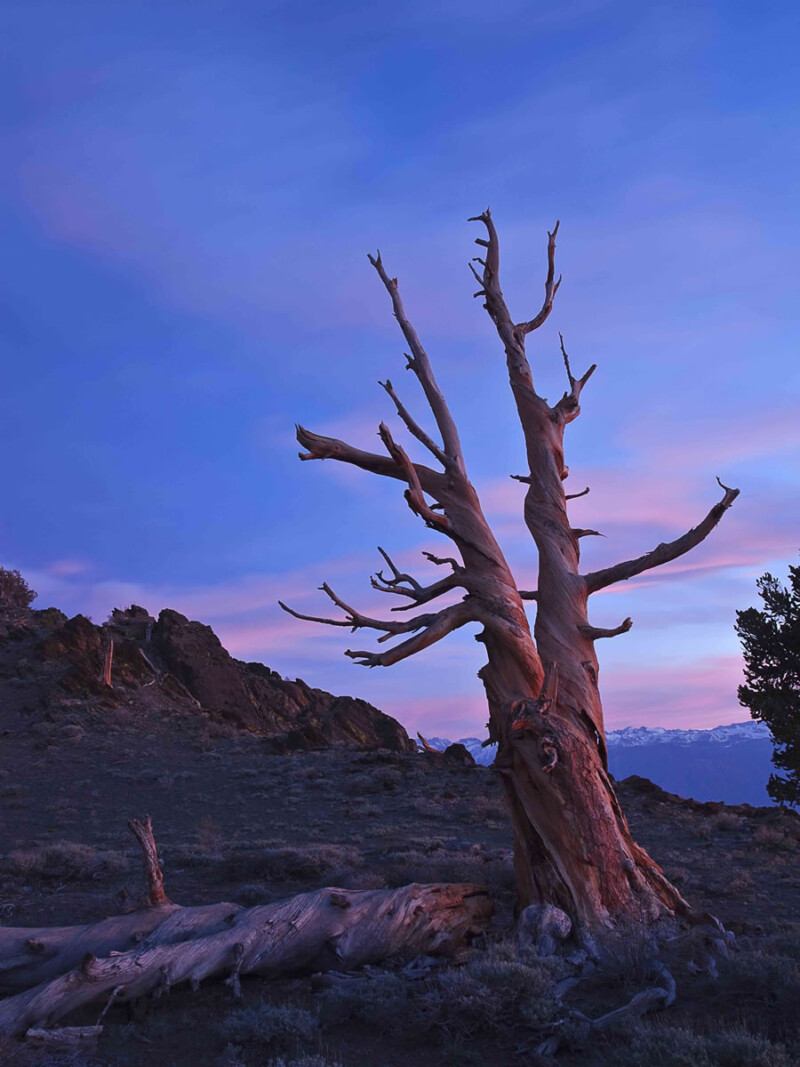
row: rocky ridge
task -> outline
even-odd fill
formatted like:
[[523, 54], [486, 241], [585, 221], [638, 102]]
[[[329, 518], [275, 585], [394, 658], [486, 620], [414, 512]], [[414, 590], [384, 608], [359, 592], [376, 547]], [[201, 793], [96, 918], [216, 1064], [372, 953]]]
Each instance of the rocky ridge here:
[[210, 627], [166, 608], [155, 619], [143, 608], [135, 605], [125, 610], [116, 610], [102, 627], [79, 614], [70, 620], [57, 609], [18, 609], [0, 620], [0, 707], [32, 720], [56, 719], [65, 708], [96, 712], [99, 726], [104, 709], [126, 708], [163, 719], [172, 714], [196, 713], [230, 729], [263, 736], [272, 752], [332, 747], [413, 751], [415, 746], [400, 723], [365, 701], [313, 688], [300, 679], [289, 681], [261, 663], [246, 663], [230, 656]]

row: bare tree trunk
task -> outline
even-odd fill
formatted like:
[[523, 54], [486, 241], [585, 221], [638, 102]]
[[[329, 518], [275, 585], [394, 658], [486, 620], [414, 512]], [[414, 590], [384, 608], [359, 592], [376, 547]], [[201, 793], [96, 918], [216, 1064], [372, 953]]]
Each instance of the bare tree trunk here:
[[[371, 580], [375, 590], [407, 597], [412, 603], [392, 609], [400, 612], [461, 588], [462, 602], [403, 621], [373, 619], [353, 609], [325, 585], [321, 588], [346, 615], [342, 620], [303, 615], [281, 605], [298, 618], [335, 625], [384, 631], [380, 643], [398, 634], [414, 634], [384, 652], [346, 651], [347, 655], [366, 666], [388, 666], [422, 650], [468, 622], [482, 625], [476, 639], [485, 643], [488, 661], [479, 673], [489, 701], [489, 739], [498, 743], [497, 766], [513, 826], [519, 904], [550, 903], [567, 913], [579, 938], [590, 944], [628, 922], [652, 924], [679, 914], [692, 915], [690, 907], [644, 850], [634, 842], [609, 778], [595, 641], [628, 632], [631, 619], [609, 630], [591, 625], [587, 611], [589, 594], [677, 557], [703, 541], [739, 492], [722, 486], [725, 495], [700, 524], [681, 537], [642, 556], [592, 574], [579, 573], [579, 540], [597, 531], [572, 528], [568, 520], [563, 441], [565, 427], [580, 414], [580, 396], [595, 367], [576, 380], [561, 342], [569, 389], [554, 406], [536, 393], [524, 340], [548, 318], [559, 285], [554, 270], [556, 228], [550, 236], [543, 308], [528, 322], [513, 323], [499, 284], [499, 243], [489, 210], [476, 219], [486, 225], [487, 237], [476, 241], [486, 249], [482, 272], [472, 268], [505, 351], [509, 380], [525, 439], [529, 473], [512, 476], [528, 485], [523, 516], [539, 553], [539, 589], [521, 592], [484, 516], [476, 492], [468, 480], [457, 429], [435, 379], [427, 355], [404, 311], [396, 279], [389, 278], [379, 257], [370, 258], [390, 296], [395, 314], [411, 352], [407, 366], [417, 376], [441, 435], [441, 446], [418, 424], [388, 382], [382, 383], [407, 430], [432, 454], [441, 471], [411, 461], [383, 423], [379, 431], [388, 455], [369, 453], [298, 427], [303, 460], [332, 458], [406, 483], [405, 501], [427, 526], [454, 541], [462, 560], [425, 555], [437, 565], [449, 564], [452, 573], [428, 586], [399, 571], [381, 548], [392, 575], [379, 571]], [[533, 638], [524, 608], [523, 600], [537, 603]]]
[[[535, 646], [549, 676], [538, 696], [512, 711], [511, 729], [504, 732], [498, 760], [511, 813], [519, 859], [517, 870], [522, 905], [543, 900], [559, 905], [589, 933], [632, 922], [649, 924], [673, 914], [691, 914], [691, 908], [653, 860], [633, 840], [609, 778], [595, 641], [627, 632], [632, 624], [630, 617], [613, 629], [594, 628], [588, 618], [588, 594], [600, 587], [595, 576], [579, 574], [580, 537], [596, 535], [597, 531], [571, 528], [563, 482], [568, 477], [563, 444], [565, 426], [579, 416], [581, 391], [595, 370], [594, 364], [579, 380], [573, 376], [563, 339], [560, 344], [570, 390], [553, 407], [536, 393], [525, 351], [525, 337], [548, 317], [559, 282], [554, 282], [555, 231], [550, 235], [545, 302], [539, 315], [529, 323], [513, 324], [499, 284], [499, 245], [489, 211], [479, 217], [489, 231], [483, 277], [485, 305], [504, 344], [510, 383], [525, 439], [529, 473], [518, 478], [528, 485], [523, 517], [539, 554], [538, 589], [528, 596], [536, 601]], [[723, 502], [712, 511], [706, 531], [691, 531], [675, 556], [701, 541], [737, 494], [727, 489]], [[494, 690], [502, 689], [505, 672], [497, 672], [491, 660], [487, 672]], [[641, 571], [666, 560], [649, 554], [638, 561]], [[618, 580], [628, 563], [611, 569], [602, 585]]]

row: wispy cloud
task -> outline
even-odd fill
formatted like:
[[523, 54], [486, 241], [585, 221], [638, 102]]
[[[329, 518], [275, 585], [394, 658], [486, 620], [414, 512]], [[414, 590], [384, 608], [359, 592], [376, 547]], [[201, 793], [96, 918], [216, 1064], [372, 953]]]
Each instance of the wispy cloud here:
[[716, 656], [660, 665], [656, 659], [645, 667], [618, 668], [604, 672], [602, 681], [607, 729], [616, 729], [631, 725], [656, 725], [674, 728], [705, 728], [746, 719], [749, 714], [738, 705], [736, 694], [738, 685], [742, 684], [742, 664], [739, 656]]

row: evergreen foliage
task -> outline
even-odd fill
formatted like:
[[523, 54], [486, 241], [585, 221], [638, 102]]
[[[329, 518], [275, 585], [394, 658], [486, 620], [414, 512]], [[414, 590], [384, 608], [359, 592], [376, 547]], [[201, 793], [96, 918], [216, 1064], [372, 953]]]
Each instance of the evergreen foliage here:
[[771, 732], [775, 748], [772, 763], [786, 775], [771, 774], [767, 787], [770, 797], [781, 803], [796, 805], [800, 803], [800, 567], [789, 566], [789, 587], [785, 587], [768, 572], [757, 581], [759, 593], [764, 605], [763, 610], [752, 608], [737, 612], [736, 631], [743, 645], [745, 664], [745, 684], [738, 689], [738, 697], [741, 704], [749, 709], [752, 717], [767, 724]]
[[11, 608], [27, 608], [36, 597], [37, 593], [29, 587], [27, 583], [18, 570], [9, 570], [0, 566], [0, 610]]

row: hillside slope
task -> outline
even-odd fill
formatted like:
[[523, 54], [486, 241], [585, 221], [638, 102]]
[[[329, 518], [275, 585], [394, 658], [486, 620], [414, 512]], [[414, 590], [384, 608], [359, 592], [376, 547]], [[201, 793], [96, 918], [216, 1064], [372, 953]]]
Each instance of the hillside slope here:
[[[150, 728], [171, 716], [189, 716], [267, 739], [272, 752], [335, 746], [412, 752], [415, 748], [401, 724], [365, 701], [312, 688], [300, 679], [289, 681], [260, 663], [245, 663], [230, 657], [211, 628], [167, 608], [156, 619], [135, 605], [124, 611], [116, 610], [102, 628], [80, 614], [69, 620], [55, 608], [39, 611], [20, 609], [0, 622], [0, 715], [7, 730], [14, 720], [35, 729], [101, 730], [114, 709], [124, 709], [129, 719], [141, 718]], [[103, 677], [110, 659], [110, 685]]]

